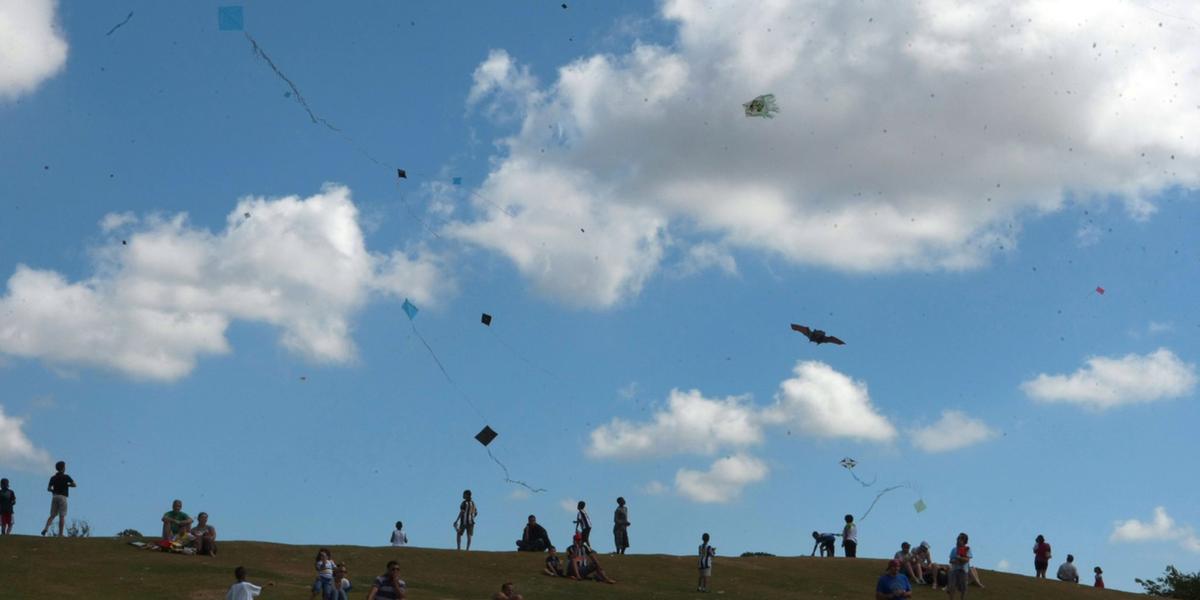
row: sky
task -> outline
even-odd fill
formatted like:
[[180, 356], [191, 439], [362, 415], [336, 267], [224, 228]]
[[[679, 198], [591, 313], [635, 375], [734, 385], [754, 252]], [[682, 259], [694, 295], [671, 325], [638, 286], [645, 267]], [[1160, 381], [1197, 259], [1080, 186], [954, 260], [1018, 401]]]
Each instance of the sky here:
[[[384, 545], [397, 519], [417, 546], [450, 548], [461, 490], [471, 489], [480, 509], [474, 548], [510, 551], [528, 514], [536, 514], [559, 546], [572, 534], [576, 500], [588, 501], [598, 550], [611, 551], [609, 518], [618, 495], [629, 502], [631, 553], [690, 554], [707, 531], [719, 553], [809, 554], [812, 530], [838, 531], [847, 512], [859, 519], [860, 556], [889, 557], [903, 541], [929, 541], [939, 556], [966, 530], [979, 567], [1031, 574], [1033, 537], [1044, 534], [1060, 560], [1072, 552], [1085, 575], [1100, 564], [1110, 587], [1138, 590], [1133, 578], [1200, 568], [1200, 503], [1185, 457], [1196, 456], [1200, 180], [1200, 8], [1188, 2], [696, 2], [355, 3], [245, 2], [243, 32], [218, 29], [218, 3], [0, 1], [0, 471], [17, 492], [16, 533], [36, 536], [46, 515], [45, 482], [59, 459], [76, 481], [69, 513], [105, 536], [130, 527], [152, 533], [173, 499], [209, 514], [224, 538], [303, 544]], [[768, 118], [746, 116], [742, 104], [769, 92], [780, 109]], [[828, 331], [846, 345], [811, 344], [791, 323]], [[500, 434], [486, 449], [472, 437], [486, 424]]]

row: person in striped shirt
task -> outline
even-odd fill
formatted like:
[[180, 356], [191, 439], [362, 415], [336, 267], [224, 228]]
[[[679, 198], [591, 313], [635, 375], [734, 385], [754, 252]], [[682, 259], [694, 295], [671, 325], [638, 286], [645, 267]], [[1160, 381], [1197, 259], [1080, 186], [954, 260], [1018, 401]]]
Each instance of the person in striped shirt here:
[[716, 550], [709, 544], [710, 536], [707, 532], [702, 535], [702, 543], [699, 547], [699, 578], [697, 591], [702, 592], [707, 592], [710, 581], [712, 567], [712, 563]]
[[582, 500], [577, 503], [577, 517], [575, 521], [576, 529], [582, 536], [584, 543], [590, 543], [590, 537], [591, 525], [590, 518], [586, 510], [586, 503]]
[[469, 489], [463, 491], [463, 500], [460, 504], [459, 512], [454, 524], [456, 532], [456, 545], [458, 549], [462, 550], [461, 541], [464, 532], [467, 536], [467, 543], [466, 550], [470, 550], [477, 510], [476, 506], [472, 499], [472, 494]]
[[406, 596], [406, 583], [400, 578], [398, 561], [388, 561], [385, 574], [377, 577], [368, 593], [367, 600], [404, 600]]

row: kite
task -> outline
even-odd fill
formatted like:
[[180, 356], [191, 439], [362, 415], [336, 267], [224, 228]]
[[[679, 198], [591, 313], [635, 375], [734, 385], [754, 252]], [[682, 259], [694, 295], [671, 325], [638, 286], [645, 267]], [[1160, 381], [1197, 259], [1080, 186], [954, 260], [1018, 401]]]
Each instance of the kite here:
[[244, 28], [244, 14], [242, 6], [222, 6], [218, 8], [218, 26], [220, 31], [242, 31]]
[[1094, 290], [1101, 295], [1105, 295], [1105, 290], [1103, 287], [1097, 286]]
[[846, 343], [837, 337], [827, 335], [823, 330], [813, 330], [806, 326], [795, 324], [791, 324], [791, 329], [805, 335], [810, 341], [819, 345], [825, 343], [830, 343], [838, 345], [843, 345]]
[[457, 186], [462, 184], [462, 177], [453, 177], [452, 180], [453, 185]]
[[398, 167], [397, 172], [398, 178], [407, 178], [407, 174], [405, 170], [403, 169], [399, 169]]
[[481, 323], [486, 326], [490, 326], [492, 320], [492, 316], [486, 312], [481, 315]]
[[118, 23], [111, 28], [106, 34], [106, 36], [111, 36], [115, 31], [123, 26], [129, 22], [134, 14], [133, 11], [130, 11], [124, 20]]
[[485, 425], [481, 431], [474, 436], [477, 441], [486, 447], [499, 435], [488, 426]]
[[743, 104], [746, 117], [755, 117], [772, 118], [779, 110], [773, 94], [764, 94], [756, 97], [750, 101]]
[[410, 320], [413, 320], [419, 311], [415, 304], [413, 304], [410, 300], [406, 298], [403, 303], [402, 308]]
[[[465, 394], [450, 375], [442, 362], [433, 349], [419, 332], [415, 325], [415, 317], [419, 311], [416, 305], [406, 298], [402, 307], [408, 318], [413, 332], [425, 347], [437, 365], [447, 381], [478, 416], [482, 419], [487, 420], [470, 397]], [[489, 456], [503, 471], [506, 482], [524, 487], [535, 493], [545, 492], [545, 488], [535, 488], [523, 481], [512, 479], [508, 468], [493, 454], [487, 446], [499, 435], [486, 424], [483, 429], [475, 435], [475, 439], [484, 446]]]
[[877, 477], [872, 479], [869, 483], [860, 479], [854, 471], [854, 467], [858, 464], [855, 460], [849, 457], [845, 457], [838, 463], [850, 473], [852, 477], [864, 487], [870, 487], [876, 482]]
[[919, 513], [923, 512], [927, 507], [923, 500], [924, 499], [918, 499], [913, 505], [916, 512]]

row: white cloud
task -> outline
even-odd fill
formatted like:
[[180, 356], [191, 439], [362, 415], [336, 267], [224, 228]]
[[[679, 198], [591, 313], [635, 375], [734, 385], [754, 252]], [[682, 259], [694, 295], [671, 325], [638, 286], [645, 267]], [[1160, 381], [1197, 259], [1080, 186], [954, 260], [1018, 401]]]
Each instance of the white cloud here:
[[805, 432], [815, 437], [827, 438], [844, 437], [863, 441], [890, 442], [898, 435], [895, 427], [877, 411], [871, 401], [866, 384], [852, 379], [820, 361], [801, 361], [794, 368], [794, 377], [782, 382], [774, 405], [764, 411], [764, 418], [767, 423], [788, 425], [793, 429]]
[[532, 494], [530, 491], [523, 488], [515, 488], [508, 494], [508, 498], [514, 500], [524, 500], [530, 498]]
[[560, 499], [559, 506], [564, 512], [574, 515], [577, 513], [577, 500], [569, 498]]
[[1164, 322], [1150, 321], [1147, 327], [1147, 332], [1150, 334], [1157, 334], [1170, 332], [1174, 330], [1174, 325], [1169, 322]]
[[74, 283], [58, 273], [19, 265], [8, 281], [6, 294], [0, 297], [0, 353], [43, 360], [52, 365], [80, 365], [111, 369], [137, 378], [172, 380], [188, 375], [200, 356], [230, 352], [224, 333], [233, 320], [272, 324], [280, 330], [283, 347], [316, 362], [340, 363], [353, 360], [352, 318], [372, 296], [409, 297], [419, 304], [428, 303], [449, 287], [434, 259], [421, 252], [380, 254], [367, 251], [349, 189], [329, 184], [312, 197], [243, 198], [229, 214], [224, 230], [215, 233], [189, 226], [186, 215], [135, 220], [119, 215], [106, 217], [101, 226], [119, 236], [97, 251], [95, 275]]
[[952, 451], [988, 441], [995, 438], [997, 433], [989, 427], [982, 420], [970, 417], [961, 411], [953, 410], [945, 410], [938, 421], [928, 426], [915, 429], [911, 432], [912, 442], [916, 447], [926, 452], [934, 453]]
[[1185, 363], [1167, 348], [1161, 348], [1147, 355], [1128, 354], [1121, 358], [1089, 357], [1084, 367], [1069, 375], [1052, 375], [1042, 374], [1021, 384], [1021, 389], [1030, 397], [1042, 402], [1059, 402], [1075, 404], [1098, 410], [1103, 410], [1126, 404], [1141, 403], [1186, 396], [1194, 390], [1197, 382], [1195, 365]]
[[121, 213], [107, 213], [100, 222], [101, 231], [106, 234], [118, 229], [137, 222], [137, 216], [131, 212], [123, 212]]
[[666, 492], [668, 488], [662, 483], [656, 480], [651, 480], [641, 487], [642, 492], [648, 495], [660, 495]]
[[764, 437], [754, 406], [749, 403], [747, 397], [729, 397], [722, 399], [710, 399], [703, 396], [699, 390], [682, 391], [674, 389], [670, 392], [666, 408], [656, 412], [649, 423], [639, 424], [631, 423], [618, 418], [593, 430], [587, 453], [594, 458], [634, 459], [683, 453], [714, 454], [727, 447], [743, 447], [761, 442]]
[[738, 271], [736, 262], [732, 255], [724, 248], [718, 245], [710, 243], [699, 243], [690, 247], [679, 268], [679, 273], [686, 276], [715, 267], [727, 275], [737, 275]]
[[0, 99], [13, 98], [32, 91], [45, 80], [55, 75], [65, 65], [68, 52], [68, 45], [57, 23], [57, 0], [0, 0]]
[[716, 460], [707, 471], [700, 471], [681, 469], [677, 471], [675, 480], [676, 490], [679, 494], [693, 501], [703, 503], [727, 503], [739, 497], [742, 490], [745, 486], [765, 479], [768, 474], [768, 468], [762, 461], [749, 455], [739, 454]]
[[721, 399], [706, 398], [700, 390], [681, 391], [675, 388], [669, 393], [666, 406], [656, 411], [647, 422], [637, 423], [618, 418], [593, 430], [586, 451], [590, 457], [605, 459], [638, 459], [679, 454], [713, 455], [728, 449], [739, 450], [762, 443], [768, 426], [785, 427], [820, 438], [849, 438], [861, 441], [888, 442], [898, 436], [895, 427], [873, 406], [865, 383], [856, 381], [820, 361], [800, 361], [794, 368], [794, 377], [782, 382], [773, 404], [763, 407], [756, 406], [748, 396], [731, 396]]
[[[1146, 219], [1156, 210], [1151, 199], [1164, 188], [1200, 186], [1200, 146], [1179, 132], [1200, 130], [1199, 78], [1185, 76], [1200, 70], [1200, 39], [1191, 29], [1136, 3], [1114, 0], [956, 2], [951, 0], [842, 3], [779, 0], [746, 9], [740, 2], [663, 1], [661, 17], [676, 26], [676, 38], [662, 46], [636, 42], [625, 53], [584, 56], [560, 66], [550, 81], [540, 82], [503, 50], [493, 50], [476, 71], [469, 100], [473, 106], [492, 100], [489, 112], [522, 118], [480, 189], [479, 215], [448, 227], [447, 234], [507, 256], [540, 292], [576, 306], [605, 309], [637, 294], [660, 266], [664, 239], [687, 249], [699, 239], [775, 255], [796, 263], [854, 272], [973, 268], [1015, 242], [1021, 218], [1060, 210], [1070, 197], [1089, 204], [1119, 198], [1133, 218]], [[757, 94], [774, 92], [783, 111], [772, 120], [744, 118], [740, 105]], [[1171, 11], [1200, 21], [1200, 5], [1183, 3]], [[1084, 230], [1081, 244], [1095, 236]]]
[[30, 471], [47, 471], [52, 462], [48, 453], [44, 450], [35, 446], [22, 430], [24, 419], [5, 415], [3, 406], [0, 406], [0, 466]]
[[1010, 562], [1006, 559], [1000, 559], [996, 565], [996, 569], [1000, 571], [1008, 571], [1012, 568]]
[[1159, 506], [1154, 509], [1154, 517], [1149, 523], [1135, 519], [1115, 522], [1109, 541], [1114, 543], [1125, 542], [1133, 543], [1148, 542], [1177, 541], [1181, 548], [1193, 552], [1200, 553], [1200, 541], [1191, 525], [1179, 525], [1169, 515], [1164, 507]]

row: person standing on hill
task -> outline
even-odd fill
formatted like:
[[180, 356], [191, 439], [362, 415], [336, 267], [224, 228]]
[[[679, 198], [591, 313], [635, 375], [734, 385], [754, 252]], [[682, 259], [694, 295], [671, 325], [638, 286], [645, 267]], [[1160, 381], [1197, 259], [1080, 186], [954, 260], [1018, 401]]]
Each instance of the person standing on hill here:
[[1102, 589], [1105, 588], [1103, 577], [1103, 572], [1100, 566], [1096, 566], [1094, 569], [1094, 587]]
[[970, 561], [973, 557], [968, 543], [969, 539], [967, 533], [960, 533], [957, 537], [955, 547], [950, 551], [948, 580], [946, 588], [950, 599], [954, 599], [956, 594], [960, 600], [965, 598], [969, 575]]
[[586, 502], [581, 500], [577, 504], [577, 517], [575, 521], [576, 529], [582, 536], [584, 542], [590, 544], [590, 532], [592, 528], [590, 518], [586, 510]]
[[235, 570], [235, 575], [236, 583], [231, 586], [227, 592], [226, 600], [251, 600], [260, 595], [262, 588], [245, 580], [247, 575], [245, 567], [239, 566]]
[[14, 508], [16, 500], [15, 492], [9, 486], [9, 481], [6, 477], [0, 480], [0, 535], [10, 535], [13, 525]]
[[1036, 538], [1033, 548], [1035, 559], [1034, 563], [1035, 569], [1035, 578], [1046, 578], [1049, 562], [1052, 556], [1051, 547], [1045, 540], [1044, 536], [1039, 534]]
[[886, 573], [880, 576], [877, 583], [875, 596], [876, 600], [883, 600], [904, 599], [912, 597], [911, 585], [906, 575], [899, 572], [903, 561], [893, 558], [888, 564]]
[[702, 543], [699, 547], [699, 578], [697, 591], [702, 592], [707, 592], [711, 576], [713, 558], [715, 557], [716, 549], [709, 544], [710, 536], [707, 532], [702, 534]]
[[58, 536], [62, 537], [68, 508], [69, 489], [77, 486], [70, 476], [65, 473], [65, 461], [58, 461], [55, 466], [56, 472], [49, 480], [47, 491], [52, 494], [52, 500], [50, 514], [41, 533], [42, 537], [46, 535], [55, 517], [58, 516]]
[[857, 545], [857, 526], [853, 523], [854, 517], [848, 513], [844, 518], [846, 524], [843, 530], [842, 537], [842, 545], [844, 549], [845, 556], [848, 558], [855, 558]]
[[458, 515], [454, 523], [456, 534], [456, 545], [458, 549], [462, 549], [461, 542], [463, 534], [466, 533], [467, 537], [467, 541], [466, 550], [470, 550], [474, 527], [477, 514], [477, 508], [472, 499], [472, 492], [468, 489], [463, 492], [463, 499], [460, 505]]
[[625, 554], [626, 549], [629, 547], [628, 528], [631, 524], [628, 518], [628, 510], [624, 497], [618, 497], [617, 502], [618, 506], [614, 513], [614, 526], [613, 531], [616, 550], [616, 554]]

